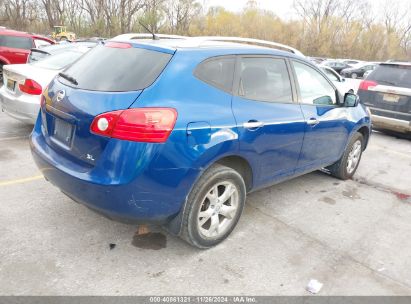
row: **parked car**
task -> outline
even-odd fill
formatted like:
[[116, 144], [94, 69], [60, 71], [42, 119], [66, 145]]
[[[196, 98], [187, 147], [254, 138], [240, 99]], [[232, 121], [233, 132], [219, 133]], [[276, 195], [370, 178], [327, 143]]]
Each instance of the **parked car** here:
[[307, 57], [307, 59], [309, 59], [312, 63], [316, 64], [320, 64], [326, 60], [325, 58], [315, 57]]
[[347, 68], [341, 71], [341, 74], [343, 77], [356, 79], [357, 78], [363, 78], [365, 72], [374, 70], [376, 66], [376, 64], [372, 63], [361, 63], [357, 65], [350, 68]]
[[70, 43], [61, 43], [43, 47], [40, 49], [32, 48], [30, 54], [28, 57], [27, 63], [38, 61], [43, 59], [51, 55], [54, 55], [60, 53], [65, 52], [70, 49], [75, 49], [79, 47], [92, 48], [102, 42], [95, 40], [85, 40], [83, 41], [78, 41]]
[[354, 89], [352, 84], [351, 84], [345, 81], [347, 80], [341, 76], [331, 68], [326, 66], [321, 66], [321, 68], [331, 81], [333, 81], [338, 90], [343, 94], [347, 93], [354, 93]]
[[332, 175], [342, 179], [351, 178], [355, 172], [370, 135], [370, 116], [355, 94], [342, 95], [322, 71], [291, 48], [289, 52], [244, 43], [255, 41], [242, 38], [230, 38], [234, 43], [223, 43], [224, 37], [198, 37], [187, 40], [172, 39], [110, 41], [91, 50], [52, 81], [42, 99], [41, 110], [30, 138], [31, 151], [38, 167], [47, 179], [74, 200], [111, 218], [131, 222], [153, 222], [164, 225], [170, 232], [178, 235], [193, 245], [202, 248], [214, 246], [226, 238], [235, 227], [242, 213], [247, 193], [326, 166]]
[[340, 72], [344, 69], [349, 68], [352, 66], [345, 63], [339, 61], [333, 60], [327, 60], [321, 63], [322, 66], [327, 66], [333, 69], [338, 73], [340, 74]]
[[0, 33], [0, 83], [2, 83], [2, 76], [3, 66], [7, 64], [19, 64], [27, 62], [27, 58], [32, 48], [37, 48], [55, 43], [48, 38], [37, 35], [31, 34], [24, 32], [15, 31], [11, 30], [1, 30]]
[[389, 63], [381, 63], [367, 78], [361, 82], [358, 92], [362, 103], [371, 109], [373, 125], [375, 128], [400, 132], [403, 133], [411, 133], [411, 63], [399, 62], [391, 62]]
[[77, 46], [76, 48], [72, 48], [46, 58], [40, 61], [28, 64], [4, 65], [4, 84], [0, 89], [0, 101], [1, 109], [9, 115], [16, 119], [29, 124], [34, 124], [39, 112], [41, 95], [44, 90], [53, 78], [67, 66], [71, 64], [89, 50], [87, 47]]
[[355, 65], [362, 63], [363, 62], [359, 60], [345, 59], [340, 61], [342, 61], [342, 62], [352, 66]]

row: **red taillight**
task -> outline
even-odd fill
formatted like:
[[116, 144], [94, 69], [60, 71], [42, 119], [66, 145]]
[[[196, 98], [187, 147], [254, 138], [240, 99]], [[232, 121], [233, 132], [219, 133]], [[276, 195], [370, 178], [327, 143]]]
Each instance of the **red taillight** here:
[[30, 79], [26, 79], [24, 83], [25, 84], [19, 84], [19, 87], [20, 91], [31, 95], [40, 95], [42, 92], [42, 88], [40, 84], [39, 84], [35, 81]]
[[378, 85], [378, 83], [373, 81], [365, 80], [364, 80], [360, 83], [359, 88], [361, 90], [365, 90], [365, 91], [369, 90], [370, 87], [374, 87]]
[[127, 43], [117, 42], [109, 42], [105, 43], [106, 48], [107, 47], [116, 48], [120, 48], [124, 49], [133, 47], [130, 45], [132, 44]]
[[141, 142], [162, 143], [166, 141], [174, 127], [177, 117], [177, 113], [175, 109], [171, 108], [139, 108], [135, 109], [129, 109], [122, 111], [109, 112], [96, 116], [92, 123], [90, 128], [93, 133], [114, 138], [125, 140]]

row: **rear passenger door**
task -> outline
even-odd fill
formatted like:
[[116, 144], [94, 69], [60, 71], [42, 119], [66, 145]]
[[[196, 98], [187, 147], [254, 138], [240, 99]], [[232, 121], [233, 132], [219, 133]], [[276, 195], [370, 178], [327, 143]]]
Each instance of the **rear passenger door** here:
[[340, 156], [345, 147], [349, 134], [347, 125], [347, 108], [338, 104], [338, 94], [335, 88], [330, 81], [314, 68], [307, 64], [299, 61], [294, 60], [292, 63], [294, 69], [299, 102], [305, 119], [305, 132], [304, 141], [298, 165], [298, 171], [304, 172], [324, 166], [329, 165], [337, 160]]
[[237, 58], [232, 107], [237, 124], [241, 152], [250, 160], [258, 180], [254, 180], [254, 186], [258, 187], [286, 177], [293, 174], [297, 164], [303, 140], [305, 124], [300, 107], [295, 101], [296, 97], [296, 92], [292, 86], [290, 66], [285, 58], [259, 56], [241, 56]]

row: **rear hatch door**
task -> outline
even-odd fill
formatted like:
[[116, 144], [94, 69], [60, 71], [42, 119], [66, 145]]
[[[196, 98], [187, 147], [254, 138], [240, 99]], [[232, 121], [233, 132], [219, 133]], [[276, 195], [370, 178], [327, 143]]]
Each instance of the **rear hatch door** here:
[[112, 111], [128, 109], [141, 93], [143, 89], [151, 85], [161, 73], [172, 57], [172, 51], [161, 51], [143, 48], [135, 47], [127, 43], [109, 43], [104, 46], [98, 46], [89, 52], [60, 74], [50, 85], [46, 93], [45, 104], [42, 108], [43, 130], [47, 143], [54, 148], [59, 150], [70, 159], [86, 170], [95, 165], [110, 139], [90, 132], [90, 127], [93, 120], [98, 114]]
[[411, 65], [403, 64], [394, 64], [389, 63], [385, 64], [382, 64], [373, 71], [364, 82], [366, 86], [360, 86], [358, 93], [363, 103], [371, 109], [372, 114], [398, 119], [402, 120], [411, 121]]

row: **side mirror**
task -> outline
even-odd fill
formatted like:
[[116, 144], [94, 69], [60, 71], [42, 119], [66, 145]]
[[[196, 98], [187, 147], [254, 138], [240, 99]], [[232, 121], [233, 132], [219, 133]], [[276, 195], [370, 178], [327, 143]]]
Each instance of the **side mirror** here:
[[345, 82], [347, 80], [345, 78], [341, 78], [341, 82]]
[[357, 106], [359, 102], [359, 98], [358, 95], [351, 93], [346, 93], [344, 96], [344, 106], [347, 107], [355, 107]]

